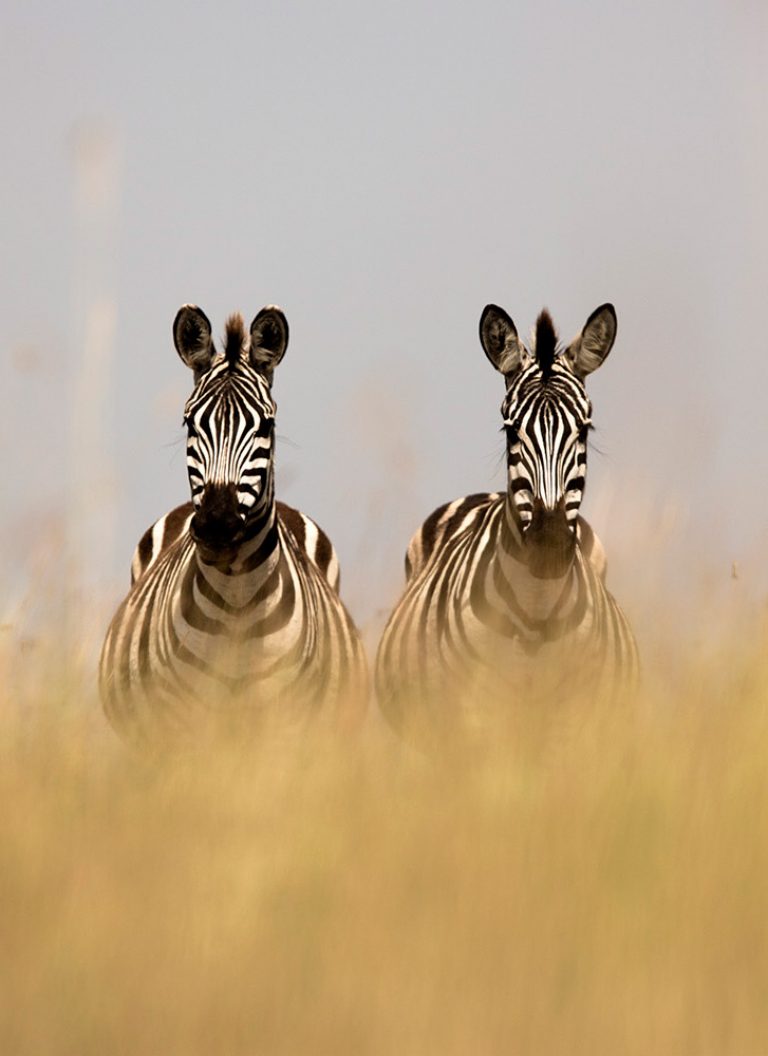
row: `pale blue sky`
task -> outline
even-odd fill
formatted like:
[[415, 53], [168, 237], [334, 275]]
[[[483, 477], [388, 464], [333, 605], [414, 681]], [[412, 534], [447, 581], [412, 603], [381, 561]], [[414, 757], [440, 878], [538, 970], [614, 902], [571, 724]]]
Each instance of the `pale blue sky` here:
[[[620, 322], [616, 348], [590, 386], [597, 428], [584, 510], [605, 540], [627, 604], [634, 564], [655, 536], [674, 553], [727, 569], [735, 558], [764, 583], [768, 559], [761, 560], [768, 522], [767, 363], [764, 311], [768, 274], [766, 99], [768, 22], [762, 5], [700, 0], [492, 3], [374, 3], [60, 4], [6, 0], [2, 12], [3, 246], [2, 538], [8, 584], [92, 479], [95, 505], [81, 531], [94, 558], [91, 581], [111, 591], [126, 578], [132, 547], [147, 524], [188, 495], [180, 421], [191, 380], [172, 348], [171, 322], [181, 302], [200, 303], [219, 332], [232, 309], [250, 318], [267, 302], [282, 304], [291, 326], [291, 344], [278, 373], [278, 493], [326, 526], [340, 553], [347, 598], [362, 621], [393, 599], [409, 534], [439, 501], [504, 484], [499, 408], [503, 392], [479, 345], [476, 324], [487, 301], [503, 304], [526, 334], [545, 303], [568, 339], [600, 302], [614, 301]], [[96, 297], [115, 302], [111, 389], [85, 388], [71, 426], [83, 348], [82, 306]], [[104, 185], [83, 198], [82, 173], [104, 171]], [[89, 171], [83, 158], [94, 141], [97, 159]]]

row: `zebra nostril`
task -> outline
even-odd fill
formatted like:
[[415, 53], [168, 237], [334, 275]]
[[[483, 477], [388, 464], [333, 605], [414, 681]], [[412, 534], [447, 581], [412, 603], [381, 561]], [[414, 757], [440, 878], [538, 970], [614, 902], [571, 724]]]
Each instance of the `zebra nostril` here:
[[242, 533], [245, 518], [240, 508], [235, 487], [231, 485], [210, 484], [205, 487], [198, 507], [190, 523], [190, 531], [194, 540], [205, 545], [221, 547], [237, 542]]
[[531, 535], [538, 536], [552, 542], [565, 539], [568, 534], [573, 534], [573, 526], [569, 523], [564, 500], [560, 499], [554, 507], [548, 506], [540, 497], [534, 500], [531, 519], [526, 527], [532, 530]]

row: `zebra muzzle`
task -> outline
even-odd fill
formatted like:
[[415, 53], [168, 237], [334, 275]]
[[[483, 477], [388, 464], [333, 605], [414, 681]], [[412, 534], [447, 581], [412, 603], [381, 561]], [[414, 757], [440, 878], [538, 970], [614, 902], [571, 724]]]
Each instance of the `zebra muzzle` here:
[[533, 575], [542, 578], [556, 578], [565, 574], [573, 558], [576, 542], [575, 527], [569, 523], [563, 498], [554, 509], [547, 508], [541, 499], [534, 499], [531, 520], [525, 530], [524, 535], [529, 569]]
[[235, 484], [210, 484], [205, 487], [200, 504], [193, 517], [190, 526], [190, 534], [195, 542], [213, 550], [232, 548], [238, 544], [244, 536], [245, 518], [240, 509], [237, 496], [237, 490]]

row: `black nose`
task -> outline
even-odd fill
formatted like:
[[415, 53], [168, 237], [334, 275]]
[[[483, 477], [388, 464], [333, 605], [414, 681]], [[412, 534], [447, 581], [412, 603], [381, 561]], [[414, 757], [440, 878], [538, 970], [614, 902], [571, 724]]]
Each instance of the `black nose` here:
[[565, 501], [562, 497], [554, 509], [548, 509], [540, 498], [535, 498], [533, 502], [532, 515], [528, 530], [529, 534], [536, 537], [540, 542], [555, 546], [566, 544], [571, 538], [573, 533], [567, 519]]
[[547, 509], [541, 499], [535, 499], [533, 503], [532, 518], [525, 533], [525, 540], [529, 555], [528, 563], [532, 574], [541, 578], [555, 578], [565, 574], [572, 558], [575, 546], [575, 533], [568, 522], [565, 507], [565, 502], [562, 498], [554, 510]]
[[192, 519], [190, 528], [193, 539], [197, 542], [213, 548], [222, 548], [238, 542], [244, 526], [244, 520], [240, 513], [236, 487], [232, 484], [208, 484], [204, 489], [200, 505]]

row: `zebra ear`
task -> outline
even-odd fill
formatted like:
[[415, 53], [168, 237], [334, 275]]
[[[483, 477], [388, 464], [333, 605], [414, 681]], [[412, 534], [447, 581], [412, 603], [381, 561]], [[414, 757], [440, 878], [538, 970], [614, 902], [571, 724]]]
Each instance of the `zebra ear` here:
[[484, 308], [480, 321], [479, 330], [481, 343], [488, 358], [496, 369], [507, 376], [520, 367], [526, 350], [520, 341], [513, 321], [503, 309], [490, 303]]
[[282, 358], [287, 348], [289, 334], [288, 323], [282, 310], [278, 306], [270, 305], [262, 309], [253, 320], [250, 330], [250, 357], [252, 365], [270, 375]]
[[214, 348], [211, 335], [211, 324], [203, 311], [195, 305], [184, 305], [179, 309], [173, 324], [173, 334], [175, 347], [183, 362], [195, 372], [196, 377], [208, 369], [214, 356]]
[[617, 325], [616, 313], [612, 304], [607, 303], [595, 310], [588, 319], [580, 335], [571, 344], [563, 354], [564, 359], [579, 378], [584, 378], [600, 366], [610, 352], [616, 337]]

